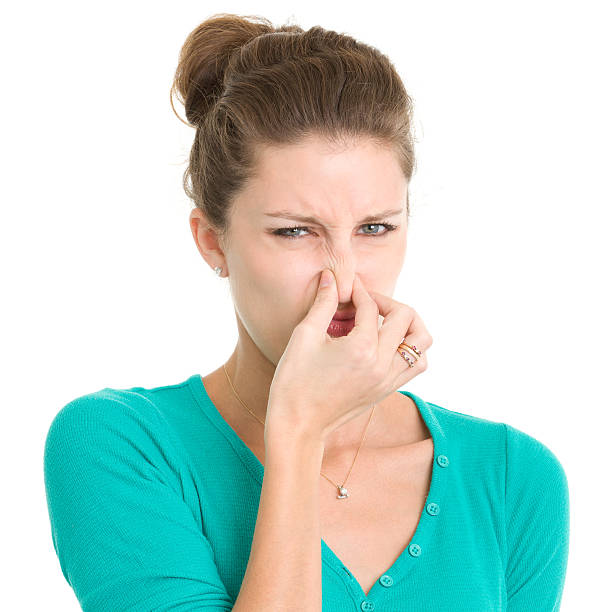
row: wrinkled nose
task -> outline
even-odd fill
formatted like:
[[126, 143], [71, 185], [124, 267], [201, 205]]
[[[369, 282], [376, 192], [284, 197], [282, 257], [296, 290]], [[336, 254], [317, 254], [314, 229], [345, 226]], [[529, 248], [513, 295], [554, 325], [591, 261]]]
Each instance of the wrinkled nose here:
[[338, 296], [338, 310], [344, 310], [355, 309], [352, 301], [353, 281], [354, 283], [355, 273], [354, 269], [346, 269], [342, 270], [335, 270], [334, 272], [336, 279], [336, 285]]

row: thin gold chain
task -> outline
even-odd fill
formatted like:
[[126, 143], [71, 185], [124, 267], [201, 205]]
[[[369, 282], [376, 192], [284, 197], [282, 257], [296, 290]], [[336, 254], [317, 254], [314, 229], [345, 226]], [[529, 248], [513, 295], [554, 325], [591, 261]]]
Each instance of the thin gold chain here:
[[[340, 490], [344, 487], [349, 477], [364, 440], [369, 425], [375, 410], [376, 405], [373, 406], [368, 422], [364, 430], [357, 452], [347, 475], [341, 486], [335, 483], [321, 472], [321, 475], [325, 478], [332, 484]], [[265, 427], [265, 423], [247, 407], [238, 395], [232, 383], [226, 368], [225, 364], [223, 364], [223, 368], [228, 381], [234, 394], [238, 400], [251, 415]]]

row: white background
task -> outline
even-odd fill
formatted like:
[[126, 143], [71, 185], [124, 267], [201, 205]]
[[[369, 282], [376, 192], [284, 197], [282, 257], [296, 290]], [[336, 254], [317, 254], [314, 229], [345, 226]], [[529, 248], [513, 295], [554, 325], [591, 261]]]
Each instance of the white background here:
[[278, 25], [290, 20], [306, 29], [314, 24], [346, 33], [375, 46], [391, 57], [416, 105], [418, 167], [411, 186], [412, 214], [405, 265], [394, 298], [416, 308], [434, 338], [427, 371], [405, 386], [424, 399], [456, 411], [511, 424], [540, 440], [558, 456], [566, 471], [571, 491], [571, 543], [562, 611], [600, 609], [609, 598], [611, 533], [610, 508], [610, 288], [610, 141], [610, 37], [604, 2], [425, 2], [357, 4], [353, 2], [16, 2], [2, 20], [2, 166], [1, 197], [3, 405], [2, 450], [2, 555], [9, 563], [0, 605], [8, 610], [80, 610], [73, 592], [64, 579], [52, 543], [43, 482], [43, 445], [50, 422], [63, 405], [80, 395], [105, 387], [158, 386], [180, 382], [196, 372], [204, 375], [220, 366], [232, 352], [238, 335], [227, 279], [219, 280], [197, 252], [187, 221], [192, 205], [182, 191], [181, 180], [194, 133], [174, 116], [168, 98], [181, 43], [196, 25], [217, 11], [263, 15]]

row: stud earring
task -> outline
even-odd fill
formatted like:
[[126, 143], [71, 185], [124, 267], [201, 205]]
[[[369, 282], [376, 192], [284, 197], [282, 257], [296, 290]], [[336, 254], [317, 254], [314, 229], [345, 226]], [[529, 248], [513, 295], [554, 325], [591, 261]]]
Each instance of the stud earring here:
[[214, 270], [216, 274], [220, 277], [222, 272], [222, 267], [215, 267]]

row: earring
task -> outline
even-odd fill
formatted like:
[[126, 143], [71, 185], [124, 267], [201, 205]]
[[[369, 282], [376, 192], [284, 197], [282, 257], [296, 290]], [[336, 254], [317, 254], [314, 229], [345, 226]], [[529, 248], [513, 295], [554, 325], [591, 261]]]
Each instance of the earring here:
[[220, 277], [222, 272], [222, 267], [215, 267], [214, 270], [216, 274]]

